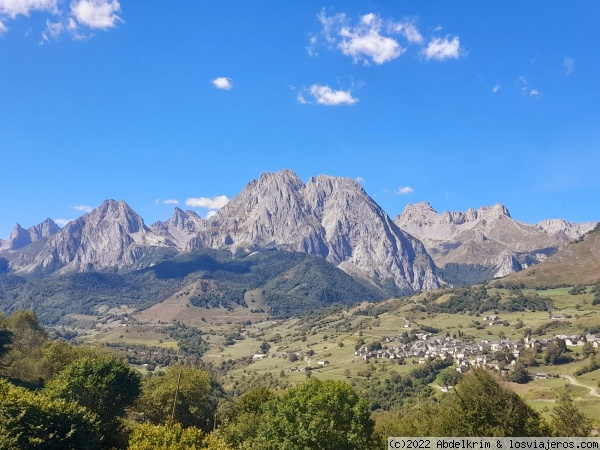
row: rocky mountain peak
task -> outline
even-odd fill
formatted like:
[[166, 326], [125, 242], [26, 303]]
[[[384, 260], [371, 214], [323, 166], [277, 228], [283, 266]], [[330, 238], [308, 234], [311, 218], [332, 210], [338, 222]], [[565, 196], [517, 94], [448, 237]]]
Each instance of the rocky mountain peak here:
[[11, 250], [17, 250], [40, 240], [48, 237], [57, 233], [60, 229], [56, 223], [48, 218], [43, 222], [27, 229], [22, 228], [20, 224], [16, 224], [8, 239], [8, 248]]
[[562, 233], [569, 238], [573, 240], [577, 240], [597, 226], [599, 222], [572, 223], [562, 219], [550, 219], [541, 221], [534, 226], [551, 234], [557, 234]]
[[[499, 203], [492, 206], [483, 206], [476, 210], [471, 208], [465, 212], [445, 212], [439, 215], [432, 209], [422, 207], [405, 209], [404, 213], [396, 217], [395, 222], [400, 228], [420, 239], [440, 268], [449, 263], [466, 264], [476, 264], [496, 268], [495, 276], [504, 276], [511, 272], [543, 260], [570, 240], [563, 231], [565, 224], [542, 224], [536, 227], [513, 220], [506, 206]], [[553, 233], [544, 231], [555, 229], [561, 232]], [[414, 214], [415, 208], [422, 216]]]
[[384, 282], [392, 281], [400, 290], [409, 291], [432, 288], [439, 285], [434, 266], [421, 243], [401, 232], [381, 209], [365, 192], [360, 184], [351, 179], [321, 175], [310, 179], [305, 185], [293, 171], [285, 170], [279, 172], [262, 174], [259, 179], [251, 182], [213, 217], [209, 221], [208, 229], [189, 242], [188, 250], [204, 247], [219, 248], [241, 248], [252, 249], [271, 248], [298, 251], [321, 257], [348, 272]]
[[505, 217], [512, 218], [508, 210], [505, 206], [500, 203], [498, 203], [493, 206], [482, 206], [477, 212], [477, 216], [488, 219], [493, 218]]
[[124, 201], [106, 200], [99, 207], [71, 222], [47, 240], [40, 252], [35, 255], [33, 260], [17, 259], [12, 261], [13, 269], [29, 272], [59, 269], [63, 272], [96, 270], [110, 267], [119, 268], [130, 265], [157, 247], [166, 247], [171, 245], [163, 238], [156, 236], [145, 226], [142, 218]]
[[21, 227], [20, 223], [17, 223], [8, 238], [9, 248], [12, 250], [16, 250], [20, 248], [24, 247], [28, 245], [32, 242], [28, 231]]

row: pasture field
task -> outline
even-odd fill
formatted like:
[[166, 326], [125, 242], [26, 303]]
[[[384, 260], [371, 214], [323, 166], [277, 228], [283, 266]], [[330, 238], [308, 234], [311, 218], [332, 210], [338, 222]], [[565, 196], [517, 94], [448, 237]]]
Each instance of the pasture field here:
[[[174, 322], [182, 322], [201, 331], [208, 348], [203, 357], [204, 361], [216, 363], [231, 360], [248, 361], [231, 369], [223, 380], [226, 388], [250, 376], [268, 375], [292, 385], [307, 380], [305, 369], [309, 365], [312, 377], [368, 383], [361, 374], [369, 363], [375, 367], [373, 378], [386, 380], [392, 373], [407, 374], [417, 366], [419, 358], [408, 358], [400, 365], [397, 360], [377, 359], [366, 362], [354, 354], [356, 346], [380, 343], [383, 347], [397, 345], [399, 336], [433, 328], [442, 336], [469, 336], [477, 341], [519, 340], [532, 333], [538, 339], [551, 339], [558, 335], [583, 335], [588, 330], [600, 327], [600, 306], [593, 306], [589, 287], [584, 294], [570, 295], [568, 287], [544, 290], [522, 289], [524, 295], [535, 294], [552, 299], [553, 311], [523, 311], [497, 312], [499, 324], [489, 325], [484, 319], [495, 311], [478, 313], [456, 312], [431, 313], [427, 311], [427, 295], [420, 294], [410, 298], [392, 299], [376, 304], [368, 303], [287, 320], [271, 320], [259, 292], [248, 293], [248, 308], [233, 304], [231, 308], [204, 308], [191, 305], [183, 290], [179, 295], [134, 315], [124, 306], [120, 309], [130, 314], [133, 322], [111, 327], [91, 335], [89, 339], [104, 343], [112, 342], [176, 347], [177, 343], [160, 330]], [[565, 378], [536, 379], [525, 384], [508, 383], [530, 404], [548, 418], [559, 399], [566, 394], [570, 395], [578, 407], [600, 425], [600, 398], [592, 396], [587, 388], [573, 385]], [[574, 376], [574, 372], [589, 364], [589, 359], [585, 359], [581, 347], [569, 347], [567, 352], [573, 361], [565, 364], [546, 365], [541, 354], [537, 360], [538, 366], [529, 368], [530, 373], [543, 373]], [[600, 369], [574, 378], [588, 387], [596, 387], [600, 381]], [[511, 290], [490, 288], [489, 294], [498, 293], [504, 300], [515, 293]], [[266, 358], [256, 361], [251, 361], [265, 343], [269, 346]], [[453, 294], [446, 292], [432, 301], [437, 305], [444, 304]], [[549, 313], [565, 315], [566, 319], [552, 320]], [[318, 361], [326, 361], [327, 365], [320, 365]], [[228, 338], [234, 332], [235, 339]]]

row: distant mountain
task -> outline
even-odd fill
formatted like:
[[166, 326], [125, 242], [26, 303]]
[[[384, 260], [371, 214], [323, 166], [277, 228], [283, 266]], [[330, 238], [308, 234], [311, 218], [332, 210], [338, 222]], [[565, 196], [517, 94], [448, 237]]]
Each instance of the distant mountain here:
[[20, 309], [33, 309], [45, 324], [69, 323], [71, 314], [96, 315], [99, 310], [126, 304], [134, 309], [143, 310], [169, 298], [185, 286], [195, 284], [198, 288], [190, 300], [193, 305], [205, 308], [229, 308], [235, 304], [255, 308], [249, 293], [261, 296], [261, 305], [267, 305], [266, 313], [278, 318], [302, 314], [334, 303], [352, 305], [362, 301], [373, 301], [388, 298], [387, 293], [371, 284], [356, 279], [319, 258], [296, 252], [273, 251], [246, 253], [239, 251], [234, 254], [228, 250], [203, 249], [198, 251], [183, 253], [139, 270], [122, 273], [92, 272], [74, 272], [46, 277], [36, 277], [10, 274], [0, 275], [0, 310], [8, 314]]
[[566, 236], [574, 241], [579, 239], [595, 227], [599, 222], [573, 223], [560, 219], [550, 219], [548, 220], [544, 220], [536, 224], [535, 227], [542, 229], [551, 234], [555, 234], [564, 233]]
[[350, 274], [368, 280], [391, 294], [403, 294], [439, 287], [441, 283], [434, 264], [421, 242], [399, 229], [387, 215], [354, 180], [323, 175], [310, 179], [306, 185], [292, 171], [285, 170], [275, 173], [266, 173], [249, 184], [212, 218], [203, 220], [196, 213], [176, 208], [172, 217], [165, 222], [156, 222], [147, 228], [141, 217], [123, 201], [106, 200], [100, 207], [68, 224], [61, 230], [42, 241], [26, 244], [24, 232], [18, 229], [11, 241], [24, 244], [9, 257], [11, 271], [19, 273], [63, 273], [105, 270], [133, 270], [173, 256], [174, 252], [187, 252], [208, 248], [247, 252], [271, 249], [300, 252], [319, 257]]
[[436, 275], [436, 268], [421, 242], [399, 229], [381, 208], [370, 198], [359, 184], [351, 179], [321, 175], [311, 178], [305, 185], [292, 171], [285, 170], [275, 173], [265, 173], [257, 180], [253, 180], [234, 198], [215, 215], [208, 220], [207, 228], [189, 241], [188, 250], [203, 248], [258, 249], [275, 248], [281, 250], [298, 251], [323, 258], [348, 273], [375, 281], [380, 286], [394, 287], [400, 292], [406, 293], [440, 287], [440, 281]]
[[583, 236], [578, 242], [571, 243], [563, 247], [542, 264], [526, 269], [507, 278], [508, 281], [523, 282], [529, 286], [536, 286], [566, 284], [588, 284], [600, 282], [600, 227], [596, 225], [596, 229]]
[[[483, 277], [503, 277], [545, 260], [560, 248], [594, 227], [595, 223], [583, 224], [573, 224], [560, 220], [545, 221], [535, 225], [529, 225], [513, 220], [504, 205], [484, 206], [477, 210], [470, 209], [466, 212], [445, 212], [439, 215], [429, 203], [424, 202], [419, 204], [407, 205], [403, 213], [395, 218], [395, 223], [403, 230], [413, 235], [421, 240], [438, 266], [457, 272], [457, 265], [462, 265], [467, 271], [477, 267]], [[480, 270], [491, 267], [491, 271]]]
[[183, 250], [187, 248], [189, 241], [195, 237], [201, 232], [205, 231], [207, 227], [207, 221], [203, 219], [195, 212], [190, 210], [184, 211], [176, 207], [173, 216], [165, 222], [158, 221], [150, 225], [151, 231], [160, 236], [173, 243], [178, 249]]
[[26, 229], [22, 228], [20, 224], [16, 224], [7, 241], [0, 241], [0, 250], [17, 250], [33, 243], [49, 237], [60, 231], [60, 227], [55, 222], [48, 218], [46, 220], [39, 224]]
[[35, 273], [58, 271], [62, 273], [68, 272], [87, 271], [112, 268], [116, 269], [129, 266], [156, 249], [174, 246], [170, 242], [154, 234], [145, 226], [142, 218], [123, 201], [106, 200], [100, 207], [74, 221], [70, 222], [58, 232], [47, 239], [41, 248], [37, 248], [33, 252], [26, 246], [11, 259], [11, 268], [18, 272]]

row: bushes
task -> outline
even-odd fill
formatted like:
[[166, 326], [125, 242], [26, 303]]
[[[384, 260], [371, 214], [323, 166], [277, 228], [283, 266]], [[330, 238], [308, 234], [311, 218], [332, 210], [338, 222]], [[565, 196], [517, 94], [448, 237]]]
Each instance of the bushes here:
[[42, 394], [32, 392], [13, 386], [6, 381], [0, 379], [0, 450], [18, 449], [63, 450], [67, 449], [88, 450], [98, 450], [101, 445], [101, 437], [99, 431], [99, 425], [93, 413], [75, 403], [57, 399], [53, 400]]

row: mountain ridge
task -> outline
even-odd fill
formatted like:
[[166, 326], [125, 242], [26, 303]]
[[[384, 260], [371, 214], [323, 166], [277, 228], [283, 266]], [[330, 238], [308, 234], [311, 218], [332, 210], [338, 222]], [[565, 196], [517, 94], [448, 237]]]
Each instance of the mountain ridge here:
[[483, 206], [476, 210], [471, 208], [465, 212], [446, 212], [439, 214], [427, 201], [416, 204], [407, 205], [403, 213], [397, 216], [394, 220], [399, 227], [421, 240], [438, 266], [443, 267], [449, 264], [477, 265], [496, 268], [491, 275], [495, 277], [502, 277], [518, 271], [545, 260], [563, 246], [580, 237], [595, 226], [596, 222], [581, 224], [572, 224], [561, 219], [543, 221], [533, 226], [514, 220], [505, 206], [499, 203], [493, 206]]

